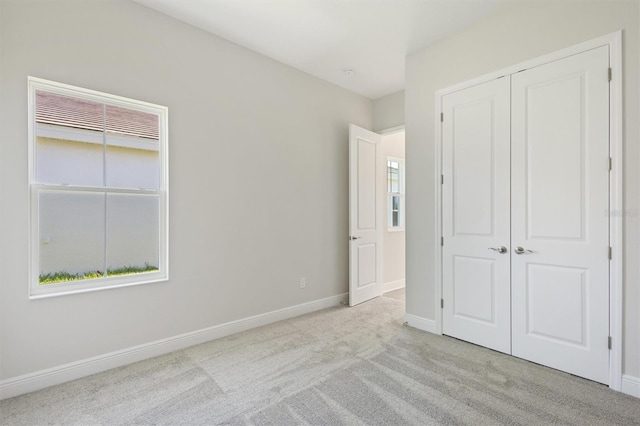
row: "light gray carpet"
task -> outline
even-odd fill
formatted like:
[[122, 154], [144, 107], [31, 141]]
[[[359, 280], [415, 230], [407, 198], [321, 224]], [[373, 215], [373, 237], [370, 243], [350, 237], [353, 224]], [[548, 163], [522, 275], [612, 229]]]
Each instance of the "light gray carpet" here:
[[382, 295], [385, 297], [392, 298], [400, 301], [405, 302], [405, 297], [406, 295], [405, 288], [401, 288], [401, 289], [394, 290], [387, 292]]
[[402, 325], [404, 303], [389, 294], [353, 308], [337, 307], [246, 332], [22, 396], [0, 402], [0, 425], [72, 424], [77, 425], [298, 425], [511, 424], [640, 425], [640, 400], [611, 390], [604, 386], [450, 338], [433, 335]]

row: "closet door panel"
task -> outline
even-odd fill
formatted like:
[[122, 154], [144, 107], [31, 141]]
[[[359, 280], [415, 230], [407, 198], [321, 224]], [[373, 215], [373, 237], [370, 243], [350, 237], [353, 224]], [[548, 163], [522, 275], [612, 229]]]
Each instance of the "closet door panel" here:
[[512, 193], [512, 349], [514, 355], [603, 383], [608, 383], [609, 277], [608, 167], [609, 151], [609, 118], [608, 47], [602, 47], [512, 75]]
[[[443, 330], [445, 334], [510, 354], [510, 327], [509, 204], [509, 160], [509, 78], [506, 77], [453, 93], [443, 97], [443, 126], [443, 240]], [[505, 252], [495, 251], [502, 246]]]

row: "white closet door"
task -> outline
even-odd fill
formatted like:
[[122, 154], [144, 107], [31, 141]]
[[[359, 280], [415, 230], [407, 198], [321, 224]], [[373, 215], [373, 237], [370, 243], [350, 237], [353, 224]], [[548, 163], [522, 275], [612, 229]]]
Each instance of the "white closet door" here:
[[447, 95], [443, 99], [444, 120], [443, 125], [443, 240], [443, 333], [503, 352], [510, 353], [510, 256], [509, 252], [510, 188], [510, 139], [509, 127], [510, 105], [509, 76]]
[[[512, 75], [512, 345], [513, 355], [603, 383], [609, 381], [609, 353], [607, 344], [609, 325], [609, 239], [608, 204], [609, 114], [608, 47], [602, 47]], [[519, 246], [526, 252], [520, 254], [516, 251]]]

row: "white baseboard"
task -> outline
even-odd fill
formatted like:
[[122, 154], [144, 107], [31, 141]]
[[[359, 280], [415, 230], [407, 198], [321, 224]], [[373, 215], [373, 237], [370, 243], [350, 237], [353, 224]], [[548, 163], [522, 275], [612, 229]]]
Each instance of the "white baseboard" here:
[[436, 321], [434, 320], [424, 318], [409, 314], [405, 314], [405, 320], [408, 325], [415, 328], [428, 332], [435, 334], [441, 334], [437, 330]]
[[254, 328], [338, 305], [342, 302], [347, 300], [347, 293], [330, 297], [226, 323], [156, 341], [101, 355], [0, 381], [0, 400], [31, 392], [139, 361], [147, 359]]
[[398, 280], [384, 283], [383, 286], [383, 293], [396, 290], [403, 288], [405, 288], [405, 281], [403, 278], [402, 280]]
[[640, 398], [640, 378], [635, 377], [627, 375], [622, 375], [622, 381], [621, 392], [635, 397]]

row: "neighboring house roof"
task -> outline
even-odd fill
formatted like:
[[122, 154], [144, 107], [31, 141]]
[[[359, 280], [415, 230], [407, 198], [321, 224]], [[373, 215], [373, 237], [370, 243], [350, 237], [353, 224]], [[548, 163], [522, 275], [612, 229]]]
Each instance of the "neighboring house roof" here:
[[46, 124], [56, 125], [83, 129], [116, 133], [150, 139], [159, 139], [159, 128], [158, 117], [153, 114], [110, 105], [106, 105], [106, 118], [103, 104], [42, 91], [36, 91], [36, 122]]

